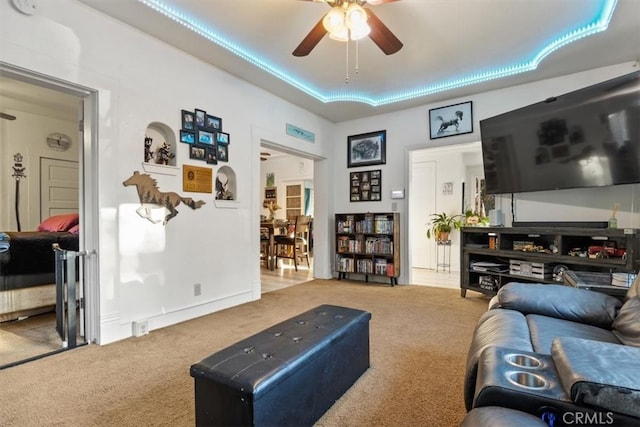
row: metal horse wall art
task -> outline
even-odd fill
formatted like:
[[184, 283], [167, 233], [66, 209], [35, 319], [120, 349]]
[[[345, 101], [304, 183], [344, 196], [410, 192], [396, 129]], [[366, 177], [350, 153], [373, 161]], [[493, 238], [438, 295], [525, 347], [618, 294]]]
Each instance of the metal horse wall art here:
[[152, 209], [159, 207], [164, 207], [168, 212], [163, 221], [163, 225], [178, 214], [176, 207], [181, 203], [186, 205], [195, 210], [206, 203], [203, 201], [195, 201], [191, 198], [181, 196], [174, 192], [160, 192], [157, 186], [157, 181], [148, 174], [138, 172], [134, 171], [132, 176], [123, 182], [124, 186], [136, 185], [141, 207], [136, 210], [139, 215], [153, 223], [161, 222], [152, 218]]

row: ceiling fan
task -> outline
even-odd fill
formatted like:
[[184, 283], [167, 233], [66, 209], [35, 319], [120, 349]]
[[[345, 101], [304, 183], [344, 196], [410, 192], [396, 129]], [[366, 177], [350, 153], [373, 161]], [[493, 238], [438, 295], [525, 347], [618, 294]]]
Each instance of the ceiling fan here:
[[[330, 32], [330, 37], [342, 41], [346, 41], [363, 37], [367, 35], [386, 55], [391, 55], [399, 51], [403, 46], [402, 42], [391, 32], [373, 12], [370, 8], [364, 8], [365, 5], [375, 5], [392, 2], [397, 0], [300, 0], [303, 1], [320, 1], [326, 3], [333, 8], [326, 14], [319, 21], [305, 37], [293, 52], [293, 55], [299, 57], [308, 55], [326, 34]], [[370, 30], [360, 37], [354, 34], [354, 30], [350, 28], [347, 34], [339, 34], [326, 28], [331, 24], [333, 16], [339, 17], [341, 15], [348, 19], [348, 15], [352, 9], [362, 13], [363, 10], [366, 15], [364, 19]]]
[[260, 152], [260, 160], [262, 161], [266, 161], [267, 159], [271, 154], [267, 152]]

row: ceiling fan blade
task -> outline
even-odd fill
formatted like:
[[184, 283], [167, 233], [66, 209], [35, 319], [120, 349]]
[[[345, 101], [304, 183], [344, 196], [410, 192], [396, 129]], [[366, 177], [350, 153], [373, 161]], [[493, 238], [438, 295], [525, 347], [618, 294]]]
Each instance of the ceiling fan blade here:
[[320, 41], [325, 35], [327, 31], [324, 27], [323, 23], [323, 19], [322, 18], [313, 28], [296, 48], [292, 53], [295, 56], [299, 57], [308, 55], [313, 49]]
[[6, 119], [9, 120], [15, 120], [16, 118], [17, 117], [6, 113], [4, 113], [0, 112], [0, 118]]
[[395, 36], [369, 8], [366, 9], [369, 19], [368, 21], [371, 29], [369, 37], [386, 55], [390, 55], [399, 51], [403, 46], [402, 42]]

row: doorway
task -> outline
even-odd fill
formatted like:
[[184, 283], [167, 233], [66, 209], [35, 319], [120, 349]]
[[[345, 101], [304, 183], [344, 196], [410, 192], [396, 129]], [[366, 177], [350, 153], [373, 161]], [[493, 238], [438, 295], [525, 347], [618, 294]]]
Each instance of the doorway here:
[[[472, 186], [465, 184], [472, 178], [482, 174], [482, 155], [480, 142], [446, 145], [424, 149], [417, 149], [409, 151], [408, 161], [409, 179], [408, 204], [409, 226], [410, 280], [412, 284], [452, 288], [459, 288], [459, 248], [459, 233], [453, 233], [451, 246], [446, 248], [448, 254], [439, 253], [434, 239], [427, 239], [426, 234], [431, 214], [443, 212], [450, 214], [462, 214], [472, 198], [471, 194]], [[436, 264], [446, 262], [450, 266], [444, 270], [436, 268]], [[438, 254], [442, 258], [438, 262]]]
[[[280, 207], [275, 212], [275, 218], [282, 224], [292, 221], [298, 215], [314, 216], [314, 159], [300, 152], [292, 152], [276, 145], [262, 142], [260, 149], [260, 165], [261, 219], [268, 219], [270, 215], [267, 205], [266, 195]], [[261, 260], [260, 276], [261, 282], [261, 292], [265, 293], [302, 283], [313, 279], [313, 226], [311, 226], [310, 237], [307, 242], [309, 255], [309, 267], [305, 262], [299, 263], [297, 272], [291, 259], [279, 259], [273, 270], [269, 266], [269, 260]]]
[[[60, 338], [55, 331], [55, 284], [47, 283], [25, 286], [24, 290], [36, 291], [38, 299], [43, 291], [48, 299], [53, 291], [53, 307], [49, 300], [32, 302], [37, 308], [9, 314], [10, 321], [0, 322], [0, 369], [12, 366], [64, 350], [69, 347], [69, 341], [81, 344], [98, 341], [98, 299], [97, 258], [94, 251], [97, 246], [97, 152], [96, 148], [97, 108], [97, 91], [0, 62], [0, 112], [16, 118], [0, 124], [0, 158], [5, 159], [19, 149], [24, 153], [24, 164], [28, 166], [24, 184], [29, 190], [22, 200], [23, 231], [35, 231], [41, 220], [55, 214], [73, 211], [78, 212], [80, 230], [77, 238], [79, 267], [77, 284], [80, 309], [74, 312], [78, 335], [75, 339]], [[13, 191], [11, 169], [7, 170], [5, 162], [5, 168], [0, 167], [0, 193], [4, 207], [0, 211], [0, 232], [16, 230], [19, 212], [8, 209], [6, 201], [15, 197], [18, 193]], [[67, 153], [56, 155], [47, 144], [46, 136], [59, 127], [64, 127], [71, 123], [63, 132], [72, 135], [73, 144]], [[54, 174], [47, 179], [40, 171], [53, 170]], [[0, 296], [7, 296], [4, 290], [0, 289]], [[43, 182], [52, 192], [42, 187]], [[17, 277], [18, 287], [22, 279]]]

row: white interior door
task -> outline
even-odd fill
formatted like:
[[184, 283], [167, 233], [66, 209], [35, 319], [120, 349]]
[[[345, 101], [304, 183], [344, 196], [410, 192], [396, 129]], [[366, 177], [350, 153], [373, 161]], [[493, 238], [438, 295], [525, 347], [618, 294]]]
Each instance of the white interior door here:
[[426, 234], [430, 217], [430, 213], [435, 212], [436, 206], [436, 197], [435, 193], [436, 183], [436, 161], [413, 162], [410, 187], [411, 193], [409, 201], [410, 219], [410, 232], [412, 236], [411, 243], [411, 264], [412, 268], [418, 268], [435, 269], [435, 246], [432, 240], [427, 239]]
[[79, 163], [76, 161], [71, 161], [46, 158], [41, 158], [40, 165], [40, 178], [41, 182], [40, 189], [40, 211], [41, 221], [53, 215], [72, 213], [77, 213], [79, 210]]

